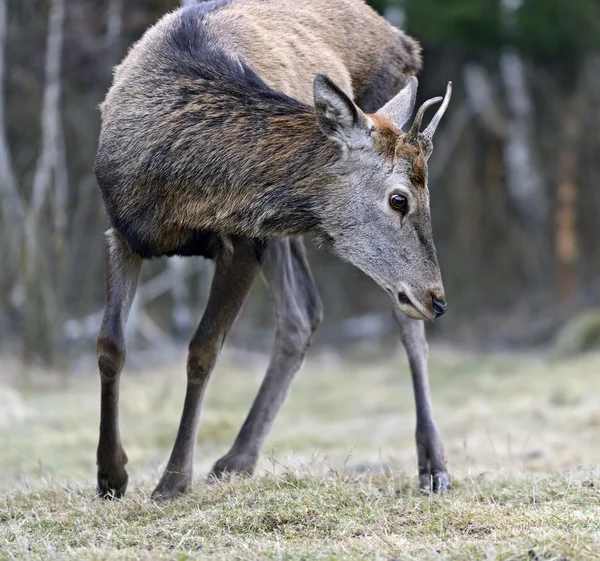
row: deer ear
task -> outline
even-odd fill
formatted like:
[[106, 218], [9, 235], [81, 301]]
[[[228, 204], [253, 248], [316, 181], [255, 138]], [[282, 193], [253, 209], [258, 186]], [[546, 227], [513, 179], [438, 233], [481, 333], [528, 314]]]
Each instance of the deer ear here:
[[376, 114], [385, 118], [393, 123], [400, 129], [410, 118], [413, 111], [416, 99], [418, 84], [417, 78], [413, 76], [408, 81], [405, 87], [393, 98], [380, 109]]
[[336, 84], [323, 74], [317, 74], [313, 86], [314, 102], [318, 124], [321, 130], [327, 137], [341, 145], [350, 148], [365, 145], [368, 139], [370, 126], [365, 115], [354, 103]]

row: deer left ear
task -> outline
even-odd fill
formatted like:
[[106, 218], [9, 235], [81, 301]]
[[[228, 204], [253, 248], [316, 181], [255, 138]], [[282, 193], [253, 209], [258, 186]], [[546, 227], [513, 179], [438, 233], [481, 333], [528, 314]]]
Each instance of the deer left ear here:
[[395, 124], [400, 129], [410, 118], [412, 114], [417, 96], [418, 82], [417, 78], [413, 76], [408, 81], [405, 87], [393, 98], [380, 109], [376, 114], [385, 118]]
[[313, 86], [314, 102], [318, 124], [322, 132], [330, 139], [347, 148], [353, 148], [365, 145], [368, 139], [370, 127], [366, 116], [340, 88], [324, 74], [317, 74]]

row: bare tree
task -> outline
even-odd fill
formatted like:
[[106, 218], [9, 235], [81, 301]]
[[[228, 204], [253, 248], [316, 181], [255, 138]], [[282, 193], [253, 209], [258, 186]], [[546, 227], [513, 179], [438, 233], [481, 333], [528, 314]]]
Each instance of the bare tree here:
[[[545, 220], [548, 210], [547, 198], [544, 189], [544, 182], [540, 172], [540, 167], [535, 147], [533, 104], [528, 86], [524, 62], [518, 50], [510, 43], [503, 47], [499, 60], [500, 74], [506, 94], [507, 111], [505, 127], [505, 149], [504, 153], [507, 177], [507, 186], [514, 200], [527, 209], [528, 219], [541, 223]], [[500, 0], [505, 30], [510, 35], [515, 25], [515, 17], [524, 0]]]
[[[24, 356], [27, 361], [31, 359], [36, 349], [40, 347], [40, 339], [47, 341], [60, 332], [51, 328], [56, 321], [60, 303], [56, 301], [55, 287], [51, 281], [52, 270], [46, 253], [41, 246], [44, 241], [40, 232], [40, 220], [51, 190], [54, 185], [54, 224], [59, 238], [58, 253], [64, 254], [66, 223], [67, 172], [62, 129], [60, 104], [61, 86], [61, 67], [64, 23], [65, 15], [65, 0], [51, 0], [45, 58], [45, 83], [41, 116], [42, 132], [42, 143], [34, 176], [31, 197], [24, 214], [23, 263], [22, 277], [25, 290], [25, 339]], [[47, 350], [52, 347], [48, 343]]]
[[[14, 172], [10, 150], [6, 136], [4, 82], [5, 78], [6, 58], [5, 51], [6, 47], [7, 25], [7, 0], [0, 0], [0, 192], [2, 195], [0, 202], [1, 208], [3, 212], [3, 223], [6, 224], [10, 221], [11, 217], [17, 219], [23, 214], [22, 203], [19, 193], [16, 176]], [[11, 231], [7, 229], [7, 235]]]
[[[436, 145], [437, 156], [431, 161], [429, 178], [434, 190], [434, 218], [454, 312], [437, 330], [459, 328], [477, 341], [490, 336], [507, 321], [525, 325], [558, 297], [567, 314], [578, 311], [570, 303], [596, 298], [588, 287], [597, 274], [598, 196], [593, 184], [597, 174], [599, 86], [597, 65], [593, 72], [585, 62], [597, 54], [588, 48], [556, 56], [562, 67], [545, 60], [543, 64], [515, 40], [523, 30], [519, 16], [534, 14], [523, 0], [503, 0], [495, 3], [507, 37], [496, 56], [477, 57], [472, 46], [463, 52], [428, 47], [425, 33], [425, 66], [419, 77], [426, 90], [440, 79], [440, 68], [454, 76], [463, 71], [463, 80]], [[101, 252], [106, 221], [92, 168], [98, 117], [97, 105], [107, 88], [111, 70], [129, 45], [163, 10], [173, 8], [172, 0], [104, 0], [99, 3], [46, 0], [40, 10], [36, 0], [0, 0], [0, 343], [4, 352], [26, 340], [26, 355], [41, 358], [62, 357], [77, 346], [90, 350], [90, 337], [96, 333], [103, 301]], [[208, 296], [212, 267], [202, 260], [176, 260], [153, 262], [146, 270], [128, 328], [138, 342], [158, 337], [172, 345], [172, 332], [186, 332]], [[328, 320], [356, 317], [384, 304], [383, 298], [359, 274], [315, 251], [310, 253], [327, 306]], [[244, 346], [270, 321], [265, 293], [260, 285], [236, 329], [235, 343]], [[385, 11], [387, 18], [402, 28], [406, 13], [396, 6]], [[374, 329], [366, 319], [365, 334], [389, 329], [389, 318]], [[335, 325], [341, 341], [355, 332]], [[343, 290], [333, 288], [338, 275], [346, 275]], [[470, 328], [478, 318], [487, 325], [485, 329]], [[484, 300], [495, 310], [492, 318], [488, 307], [476, 304]], [[195, 1], [177, 0], [174, 5], [189, 5]], [[556, 322], [543, 331], [549, 335]]]
[[566, 303], [571, 301], [578, 288], [578, 274], [577, 269], [579, 257], [578, 204], [580, 199], [578, 180], [579, 157], [578, 150], [583, 128], [583, 117], [586, 113], [585, 106], [586, 90], [589, 89], [588, 76], [593, 73], [592, 64], [583, 64], [578, 80], [574, 80], [573, 89], [568, 96], [563, 110], [562, 135], [558, 157], [558, 181], [556, 194], [555, 219], [555, 246], [556, 292], [561, 302]]
[[[518, 251], [521, 271], [533, 287], [543, 279], [544, 262], [543, 251], [548, 232], [549, 199], [538, 152], [532, 97], [527, 78], [527, 68], [519, 50], [508, 40], [501, 50], [498, 61], [501, 89], [495, 87], [493, 78], [483, 65], [472, 63], [466, 65], [463, 73], [465, 88], [470, 106], [485, 130], [502, 141], [503, 171], [506, 190], [514, 210], [511, 214], [514, 218], [513, 226], [518, 243], [513, 244]], [[509, 38], [514, 33], [516, 14], [524, 0], [501, 0], [500, 5], [502, 23], [506, 34]]]
[[[7, 0], [0, 0], [0, 219], [0, 234], [2, 241], [0, 245], [0, 258], [2, 262], [3, 274], [0, 280], [0, 315], [8, 304], [7, 296], [12, 290], [12, 286], [15, 281], [19, 264], [19, 250], [21, 243], [21, 227], [23, 212], [23, 204], [19, 192], [17, 179], [14, 170], [6, 133], [5, 110], [5, 79], [6, 57], [7, 19]], [[2, 329], [2, 321], [0, 321], [0, 337]]]

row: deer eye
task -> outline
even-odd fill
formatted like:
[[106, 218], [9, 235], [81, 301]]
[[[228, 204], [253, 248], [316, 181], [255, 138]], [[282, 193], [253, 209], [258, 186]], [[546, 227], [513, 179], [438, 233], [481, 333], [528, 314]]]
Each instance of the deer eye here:
[[397, 211], [404, 213], [406, 213], [408, 209], [408, 201], [406, 196], [399, 194], [392, 194], [389, 199], [389, 203], [392, 208]]

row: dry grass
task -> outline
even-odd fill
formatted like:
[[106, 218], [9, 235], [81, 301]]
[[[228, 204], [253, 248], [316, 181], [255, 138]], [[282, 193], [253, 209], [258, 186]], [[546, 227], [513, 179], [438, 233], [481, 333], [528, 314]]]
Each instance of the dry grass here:
[[[439, 427], [445, 438], [455, 489], [443, 496], [431, 496], [416, 489], [412, 392], [404, 358], [378, 363], [310, 361], [296, 381], [262, 457], [260, 474], [252, 480], [240, 479], [208, 487], [201, 482], [211, 463], [227, 450], [248, 409], [260, 380], [260, 368], [246, 369], [225, 360], [210, 384], [201, 426], [197, 458], [197, 480], [193, 494], [172, 503], [154, 504], [149, 498], [174, 439], [184, 392], [184, 358], [168, 369], [125, 373], [122, 395], [123, 441], [129, 456], [130, 488], [126, 500], [106, 503], [93, 498], [94, 457], [98, 420], [98, 382], [95, 376], [75, 377], [63, 391], [53, 384], [23, 396], [14, 413], [0, 415], [0, 559], [190, 559], [206, 557], [252, 559], [378, 558], [383, 559], [600, 559], [600, 376], [600, 354], [564, 362], [536, 357], [450, 355], [438, 351], [431, 358], [433, 396]], [[381, 475], [383, 463], [392, 474]]]

